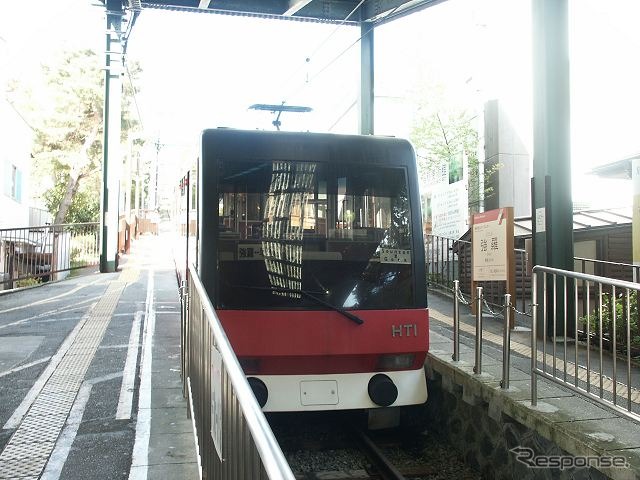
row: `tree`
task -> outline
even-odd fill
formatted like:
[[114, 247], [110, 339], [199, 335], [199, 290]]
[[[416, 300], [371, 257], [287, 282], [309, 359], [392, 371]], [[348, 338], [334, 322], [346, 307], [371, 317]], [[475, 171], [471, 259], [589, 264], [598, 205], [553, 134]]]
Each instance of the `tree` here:
[[[50, 180], [42, 199], [54, 217], [54, 224], [75, 221], [97, 221], [99, 214], [99, 198], [102, 154], [104, 79], [103, 59], [91, 50], [65, 52], [51, 63], [42, 67], [42, 83], [34, 86], [13, 85], [11, 93], [14, 101], [22, 103], [21, 110], [28, 113], [29, 121], [36, 134], [33, 154], [35, 161], [34, 171], [38, 175], [47, 175]], [[136, 124], [129, 114], [130, 97], [133, 92], [130, 87], [125, 89], [123, 104], [123, 138]], [[140, 70], [137, 64], [132, 70], [137, 74]]]
[[[439, 90], [435, 88], [435, 94], [422, 102], [418, 109], [418, 114], [414, 122], [411, 134], [411, 139], [419, 152], [426, 152], [426, 156], [418, 157], [418, 164], [421, 171], [425, 172], [444, 163], [451, 165], [461, 154], [467, 157], [469, 177], [467, 181], [470, 213], [478, 212], [480, 204], [480, 168], [485, 168], [478, 160], [479, 135], [475, 124], [480, 113], [454, 105], [446, 105], [442, 98], [438, 96]], [[500, 167], [497, 165], [489, 169], [484, 169], [485, 183], [483, 193], [485, 198], [492, 194], [493, 187], [486, 187], [487, 180]]]

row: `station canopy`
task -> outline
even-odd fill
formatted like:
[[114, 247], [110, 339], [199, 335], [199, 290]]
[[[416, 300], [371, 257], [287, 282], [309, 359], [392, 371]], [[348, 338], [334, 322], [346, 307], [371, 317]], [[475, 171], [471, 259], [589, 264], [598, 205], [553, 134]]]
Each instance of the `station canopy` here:
[[[136, 11], [147, 9], [159, 9], [243, 16], [329, 23], [340, 23], [359, 24], [364, 22], [381, 23], [445, 1], [446, 0], [171, 0], [167, 1], [157, 0], [152, 1], [140, 0], [116, 0], [115, 4], [121, 2], [124, 9]], [[115, 0], [103, 0], [107, 5], [112, 5]]]

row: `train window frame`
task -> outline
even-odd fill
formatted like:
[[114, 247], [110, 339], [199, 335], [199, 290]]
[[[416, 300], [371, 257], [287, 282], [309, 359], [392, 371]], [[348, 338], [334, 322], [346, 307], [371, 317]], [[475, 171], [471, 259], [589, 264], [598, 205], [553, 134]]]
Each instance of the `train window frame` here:
[[[306, 167], [314, 164], [322, 176], [314, 177], [312, 192], [306, 192], [309, 198], [304, 198], [304, 208], [314, 210], [313, 233], [306, 232], [307, 238], [326, 243], [324, 260], [331, 262], [338, 259], [343, 260], [342, 255], [351, 250], [356, 251], [368, 242], [377, 244], [373, 253], [366, 256], [366, 264], [392, 264], [391, 255], [385, 261], [380, 253], [383, 248], [396, 252], [401, 251], [403, 256], [402, 266], [395, 269], [403, 271], [402, 275], [412, 278], [414, 274], [412, 267], [413, 260], [412, 219], [409, 190], [410, 186], [407, 166], [399, 164], [383, 165], [370, 165], [371, 169], [392, 171], [400, 180], [403, 195], [385, 197], [381, 195], [365, 195], [371, 188], [365, 190], [357, 197], [360, 204], [360, 216], [362, 216], [362, 203], [375, 203], [375, 199], [388, 199], [388, 210], [384, 219], [381, 208], [364, 227], [356, 228], [352, 218], [346, 219], [346, 212], [343, 208], [342, 220], [337, 209], [340, 192], [346, 197], [350, 197], [351, 205], [355, 205], [356, 188], [351, 184], [352, 192], [348, 188], [347, 179], [357, 177], [353, 172], [360, 173], [361, 164], [354, 162], [346, 162], [338, 165], [334, 162], [312, 162], [301, 160], [287, 160], [286, 163]], [[218, 164], [220, 182], [218, 194], [219, 207], [215, 213], [220, 212], [224, 214], [217, 219], [219, 227], [216, 243], [220, 291], [216, 303], [218, 308], [246, 308], [246, 291], [242, 303], [226, 301], [225, 293], [231, 289], [235, 291], [256, 287], [234, 281], [225, 285], [225, 280], [222, 276], [225, 270], [224, 262], [242, 262], [246, 260], [264, 260], [270, 282], [264, 288], [273, 287], [281, 292], [270, 291], [272, 301], [254, 307], [261, 309], [295, 309], [299, 308], [308, 309], [311, 305], [302, 301], [305, 296], [290, 294], [283, 294], [282, 289], [293, 291], [300, 290], [304, 287], [302, 267], [304, 261], [302, 257], [314, 252], [310, 250], [303, 252], [305, 236], [305, 219], [304, 211], [300, 210], [301, 227], [299, 219], [296, 226], [299, 230], [299, 238], [297, 233], [289, 232], [290, 238], [271, 245], [265, 243], [264, 238], [254, 234], [247, 224], [250, 220], [246, 214], [238, 211], [238, 198], [248, 199], [249, 194], [269, 198], [265, 187], [258, 192], [247, 187], [243, 193], [234, 188], [230, 192], [230, 184], [224, 182], [225, 174], [224, 168], [226, 164], [223, 158]], [[387, 231], [391, 228], [393, 212], [392, 199], [401, 199], [405, 210], [404, 221], [405, 232], [399, 236], [404, 238], [401, 244], [404, 248], [396, 248], [392, 241], [376, 235], [376, 229]], [[355, 287], [347, 292], [342, 292], [344, 297], [336, 306], [352, 309], [373, 307], [354, 300]], [[278, 160], [256, 158], [244, 160], [233, 159], [233, 163], [236, 167], [242, 163], [259, 165], [252, 168], [247, 168], [247, 172], [260, 170], [269, 164], [273, 167]], [[415, 282], [411, 281], [409, 289], [411, 294], [403, 302], [390, 302], [393, 308], [410, 308], [414, 306]], [[271, 268], [267, 265], [274, 252], [294, 252], [291, 258], [275, 260]], [[324, 232], [318, 226], [322, 217], [318, 213], [320, 205], [325, 207], [323, 214], [326, 218]], [[340, 168], [351, 175], [346, 177], [342, 189], [339, 180]], [[389, 189], [391, 175], [381, 175], [385, 180], [380, 183]], [[300, 304], [282, 302], [282, 297], [296, 298]], [[386, 303], [374, 302], [375, 308], [390, 308]], [[300, 255], [295, 254], [297, 240], [301, 242]], [[234, 202], [232, 210], [225, 200], [225, 195]], [[231, 248], [223, 249], [225, 242], [233, 242]], [[265, 203], [263, 209], [257, 209], [265, 214], [269, 206]], [[393, 274], [386, 272], [387, 277], [400, 276], [398, 272]], [[321, 256], [323, 252], [320, 247], [315, 255]], [[285, 190], [284, 195], [298, 193]], [[333, 250], [329, 249], [328, 243], [333, 241]], [[369, 229], [374, 233], [369, 238]], [[273, 177], [269, 188], [273, 188]], [[261, 250], [256, 240], [260, 240]], [[320, 287], [322, 292], [322, 282], [318, 282]], [[239, 226], [243, 221], [244, 227]], [[280, 297], [277, 301], [273, 297]]]

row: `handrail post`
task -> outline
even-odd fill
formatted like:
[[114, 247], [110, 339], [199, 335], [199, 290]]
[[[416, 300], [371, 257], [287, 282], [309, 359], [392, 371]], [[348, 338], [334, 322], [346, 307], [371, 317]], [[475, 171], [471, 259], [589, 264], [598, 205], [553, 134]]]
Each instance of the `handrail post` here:
[[473, 370], [475, 374], [480, 375], [482, 372], [482, 313], [483, 287], [477, 287], [476, 310], [476, 328], [475, 351], [475, 364]]
[[509, 389], [510, 359], [510, 335], [511, 303], [511, 294], [504, 294], [504, 304], [505, 312], [504, 316], [503, 347], [503, 368], [501, 386], [502, 389]]
[[536, 371], [537, 367], [537, 318], [538, 314], [537, 301], [537, 272], [535, 266], [532, 272], [532, 317], [531, 340], [531, 403], [532, 407], [537, 406], [537, 375]]
[[186, 380], [188, 375], [186, 369], [187, 361], [186, 357], [187, 347], [187, 338], [188, 332], [187, 328], [188, 322], [188, 301], [189, 301], [187, 280], [186, 278], [180, 282], [179, 295], [181, 302], [181, 366], [182, 388], [183, 397], [187, 399], [187, 382]]
[[454, 280], [454, 292], [453, 315], [453, 351], [452, 360], [456, 362], [459, 361], [460, 354], [459, 345], [459, 318], [460, 314], [459, 303], [459, 280]]

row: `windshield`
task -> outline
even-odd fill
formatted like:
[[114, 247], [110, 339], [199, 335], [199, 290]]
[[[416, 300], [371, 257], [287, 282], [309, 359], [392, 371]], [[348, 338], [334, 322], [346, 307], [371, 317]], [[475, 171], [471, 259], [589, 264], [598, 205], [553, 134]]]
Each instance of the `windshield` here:
[[248, 162], [239, 161], [224, 162], [220, 162], [217, 254], [220, 291], [216, 307], [252, 309], [310, 309], [327, 308], [300, 291], [307, 292], [330, 305], [347, 309], [377, 309], [412, 308], [414, 296], [409, 205], [407, 191], [406, 171], [403, 167], [282, 161]]

